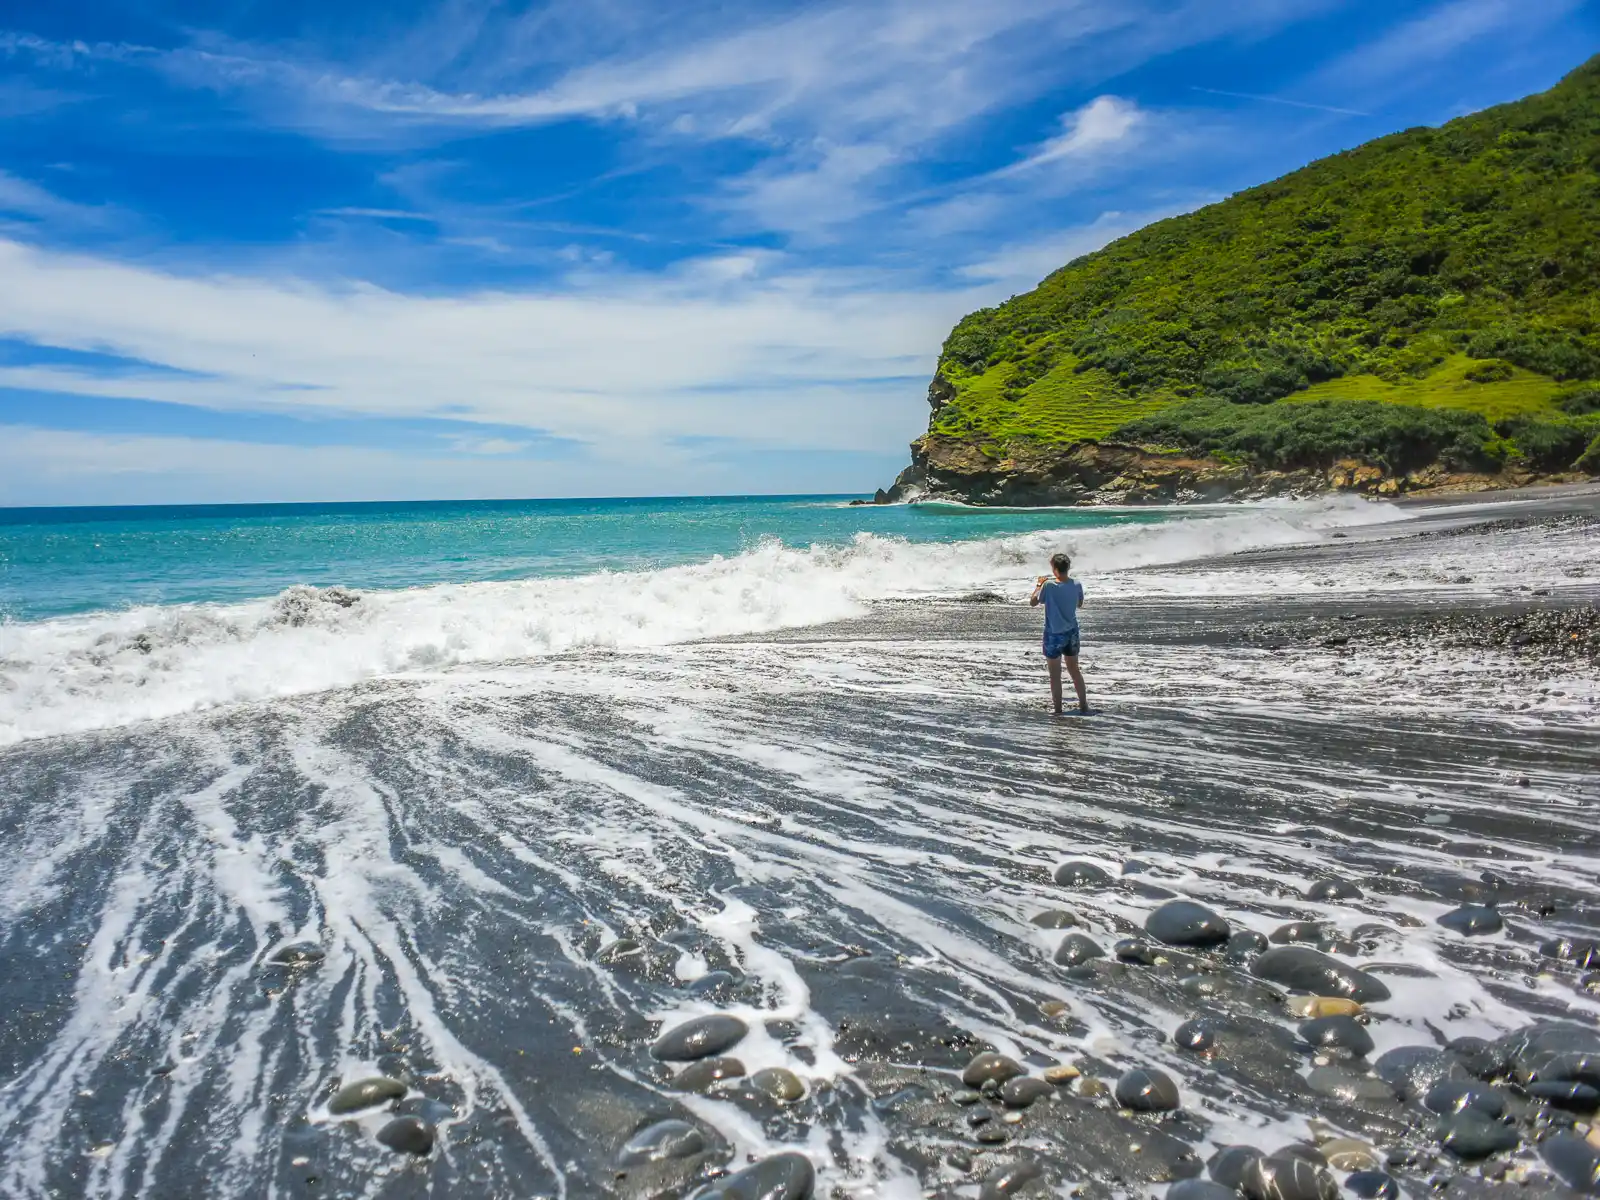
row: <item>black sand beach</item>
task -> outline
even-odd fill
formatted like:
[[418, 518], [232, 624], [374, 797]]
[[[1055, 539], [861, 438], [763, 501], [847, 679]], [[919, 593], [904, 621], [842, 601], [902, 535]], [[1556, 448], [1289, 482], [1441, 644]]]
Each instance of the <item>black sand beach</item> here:
[[[1600, 680], [1596, 670], [1600, 495], [1582, 488], [1485, 506], [1438, 505], [1319, 544], [1088, 577], [1084, 660], [1095, 716], [1049, 717], [1034, 613], [1004, 595], [882, 604], [862, 620], [624, 656], [594, 652], [396, 681], [0, 750], [0, 1006], [0, 1193], [17, 1196], [805, 1196], [889, 1197], [1038, 1195], [1305, 1198], [1593, 1194], [1600, 1143]], [[340, 1088], [379, 1075], [397, 1082], [356, 1095]], [[769, 1183], [734, 1176], [763, 1160]], [[724, 1013], [691, 1038], [670, 1031]]]

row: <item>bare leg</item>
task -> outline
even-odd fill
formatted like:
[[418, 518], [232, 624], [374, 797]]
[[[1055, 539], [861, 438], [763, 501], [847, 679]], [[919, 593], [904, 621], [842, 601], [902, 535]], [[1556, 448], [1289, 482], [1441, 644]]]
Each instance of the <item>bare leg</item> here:
[[1047, 662], [1054, 713], [1058, 715], [1062, 713], [1062, 679], [1061, 675], [1062, 661], [1060, 657], [1048, 658]]
[[[1079, 665], [1077, 656], [1065, 656], [1066, 669], [1076, 690], [1080, 711], [1087, 713], [1089, 709], [1087, 701], [1085, 684]], [[1061, 689], [1059, 668], [1053, 670], [1053, 692], [1056, 704], [1056, 711], [1060, 712], [1061, 702]]]

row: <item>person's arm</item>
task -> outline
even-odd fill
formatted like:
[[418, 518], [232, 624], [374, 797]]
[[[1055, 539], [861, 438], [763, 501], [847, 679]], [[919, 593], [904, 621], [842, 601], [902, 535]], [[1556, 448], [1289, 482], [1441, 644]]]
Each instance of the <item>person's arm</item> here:
[[1046, 576], [1041, 576], [1037, 578], [1036, 586], [1030, 598], [1029, 602], [1031, 607], [1037, 607], [1041, 602], [1041, 595], [1044, 587], [1048, 581]]
[[1078, 591], [1077, 608], [1081, 609], [1084, 605], [1086, 592], [1081, 583], [1079, 583]]

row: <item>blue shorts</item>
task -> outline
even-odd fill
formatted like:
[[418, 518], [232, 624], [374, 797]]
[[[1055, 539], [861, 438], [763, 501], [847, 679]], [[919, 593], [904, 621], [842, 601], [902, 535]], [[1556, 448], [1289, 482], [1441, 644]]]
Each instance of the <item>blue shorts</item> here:
[[1067, 633], [1059, 634], [1045, 633], [1043, 639], [1043, 654], [1048, 660], [1063, 656], [1077, 657], [1080, 650], [1080, 631], [1075, 630]]

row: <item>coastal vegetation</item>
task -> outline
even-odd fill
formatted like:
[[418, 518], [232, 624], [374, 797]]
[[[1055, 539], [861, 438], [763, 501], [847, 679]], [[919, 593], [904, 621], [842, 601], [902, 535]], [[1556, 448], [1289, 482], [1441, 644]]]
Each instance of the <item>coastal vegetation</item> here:
[[1600, 450], [1600, 102], [1600, 58], [1595, 58], [1545, 93], [1448, 123], [1387, 136], [1186, 216], [1164, 220], [1064, 266], [1030, 292], [963, 318], [944, 344], [935, 387], [942, 395], [928, 433], [990, 448], [1103, 440], [1213, 452], [1263, 466], [1292, 469], [1355, 456], [1401, 471], [1433, 463], [1461, 469], [1593, 470]]

